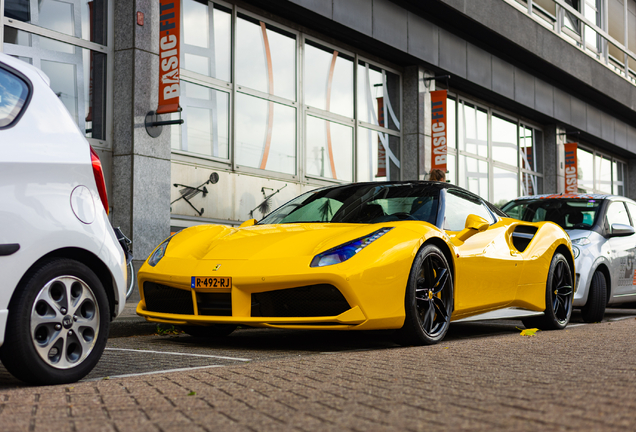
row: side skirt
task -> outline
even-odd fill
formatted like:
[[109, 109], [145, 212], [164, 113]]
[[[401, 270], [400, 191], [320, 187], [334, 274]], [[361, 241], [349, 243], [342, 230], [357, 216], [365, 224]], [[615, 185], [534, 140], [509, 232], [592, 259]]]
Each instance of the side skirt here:
[[453, 321], [451, 322], [454, 323], [476, 321], [486, 320], [505, 319], [516, 319], [534, 316], [539, 316], [544, 315], [544, 312], [540, 312], [517, 308], [515, 307], [511, 307], [488, 312]]

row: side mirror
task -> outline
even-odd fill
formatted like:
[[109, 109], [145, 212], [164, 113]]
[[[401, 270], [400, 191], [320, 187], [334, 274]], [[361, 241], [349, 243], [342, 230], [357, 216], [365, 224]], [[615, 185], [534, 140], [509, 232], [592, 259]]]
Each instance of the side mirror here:
[[455, 239], [462, 243], [477, 233], [485, 231], [490, 225], [488, 221], [482, 217], [474, 214], [470, 214], [467, 218], [465, 224], [465, 229], [458, 233]]
[[244, 221], [239, 227], [239, 228], [250, 227], [254, 225], [258, 221], [255, 219], [251, 219]]
[[611, 225], [611, 230], [610, 237], [619, 237], [628, 236], [633, 234], [636, 233], [635, 229], [631, 226], [630, 225], [620, 224], [616, 223]]

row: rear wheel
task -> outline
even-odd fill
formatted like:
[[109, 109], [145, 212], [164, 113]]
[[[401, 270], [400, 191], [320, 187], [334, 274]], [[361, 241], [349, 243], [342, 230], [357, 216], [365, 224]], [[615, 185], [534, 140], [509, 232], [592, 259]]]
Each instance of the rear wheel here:
[[220, 338], [225, 337], [231, 334], [237, 327], [236, 325], [228, 324], [214, 324], [216, 325], [202, 326], [193, 326], [189, 325], [183, 326], [179, 326], [184, 332], [190, 335], [195, 337], [208, 338]]
[[572, 311], [572, 301], [574, 293], [572, 275], [569, 264], [562, 254], [556, 253], [553, 258], [551, 263], [546, 286], [546, 308], [543, 316], [529, 318], [522, 320], [525, 327], [530, 328], [535, 327], [544, 330], [557, 330], [564, 329], [569, 322]]
[[25, 281], [16, 291], [10, 303], [5, 340], [0, 352], [2, 362], [10, 373], [22, 381], [33, 384], [59, 384], [77, 381], [89, 373], [101, 357], [108, 337], [109, 315], [108, 300], [103, 286], [97, 277], [87, 266], [74, 260], [59, 258], [44, 262], [38, 269], [28, 274]]
[[607, 301], [606, 279], [603, 273], [597, 270], [593, 275], [588, 295], [588, 299], [585, 305], [581, 310], [583, 320], [588, 323], [599, 322], [603, 319]]
[[449, 264], [441, 250], [434, 245], [426, 245], [419, 251], [414, 261], [409, 277], [405, 298], [405, 321], [403, 327], [396, 332], [396, 340], [403, 345], [428, 345], [440, 342], [446, 334], [449, 328], [453, 305], [453, 282]]

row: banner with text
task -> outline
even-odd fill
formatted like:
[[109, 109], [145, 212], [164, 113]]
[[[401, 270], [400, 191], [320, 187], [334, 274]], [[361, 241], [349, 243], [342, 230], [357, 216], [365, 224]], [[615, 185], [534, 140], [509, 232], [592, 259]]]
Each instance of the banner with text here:
[[565, 165], [565, 192], [569, 194], [574, 194], [578, 193], [578, 174], [577, 151], [577, 143], [564, 143]]
[[430, 91], [431, 99], [432, 136], [431, 157], [431, 169], [439, 169], [446, 173], [447, 169], [447, 108], [447, 90]]
[[175, 112], [179, 111], [180, 81], [179, 71], [180, 65], [180, 0], [160, 0], [160, 39], [159, 48], [160, 60], [159, 83], [159, 102], [157, 110], [157, 114], [162, 114]]

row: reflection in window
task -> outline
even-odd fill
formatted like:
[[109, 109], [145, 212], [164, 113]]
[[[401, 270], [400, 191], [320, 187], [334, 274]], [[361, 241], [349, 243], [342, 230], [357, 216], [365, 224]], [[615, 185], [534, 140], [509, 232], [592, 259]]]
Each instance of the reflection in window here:
[[594, 175], [593, 154], [578, 147], [577, 151], [578, 169], [578, 191], [582, 193], [592, 193], [594, 185]]
[[[229, 95], [226, 93], [183, 81], [185, 90], [180, 102], [183, 107], [181, 115], [184, 120], [184, 124], [181, 128], [181, 137], [177, 132], [179, 128], [171, 128], [171, 144], [173, 149], [181, 150], [208, 156], [229, 159]], [[178, 114], [173, 114], [173, 118], [179, 118]]]
[[494, 194], [492, 202], [495, 205], [500, 208], [509, 201], [518, 197], [518, 177], [517, 172], [507, 170], [495, 167], [493, 169], [493, 192]]
[[317, 108], [352, 118], [353, 114], [353, 60], [337, 51], [324, 48], [307, 41], [305, 48], [305, 59], [304, 96], [305, 104]]
[[449, 98], [447, 98], [447, 142], [448, 148], [457, 148], [456, 139], [456, 100]]
[[489, 200], [488, 177], [488, 162], [461, 155], [459, 157], [459, 162], [458, 185], [488, 200]]
[[[620, 162], [615, 161], [613, 162], [612, 181], [612, 193], [616, 195], [624, 195], [624, 164]], [[636, 222], [636, 215], [635, 213], [634, 218]]]
[[517, 166], [517, 124], [493, 115], [492, 118], [492, 155], [494, 160], [505, 163], [512, 166]]
[[596, 181], [596, 190], [603, 192], [610, 194], [612, 193], [612, 164], [610, 160], [606, 157], [595, 155]]
[[399, 120], [400, 116], [400, 99], [399, 95], [400, 89], [399, 76], [364, 62], [360, 62], [358, 66], [357, 78], [358, 100], [358, 120], [390, 129], [400, 131], [400, 124]]
[[[68, 35], [88, 40], [104, 45], [106, 44], [107, 1], [103, 0], [5, 0], [4, 5], [6, 17], [36, 25]], [[57, 41], [45, 40], [43, 48], [57, 51], [68, 50], [73, 47], [66, 45], [58, 45]]]
[[0, 68], [0, 128], [8, 126], [13, 122], [20, 113], [28, 96], [28, 88], [25, 82], [21, 79], [5, 70]]
[[352, 181], [353, 155], [353, 128], [311, 116], [307, 116], [306, 121], [307, 174], [346, 181]]
[[296, 61], [296, 43], [294, 35], [275, 28], [261, 21], [254, 20], [245, 16], [240, 15], [237, 21], [236, 42], [236, 80], [238, 85], [285, 98], [291, 100], [296, 100], [296, 77], [295, 73]]
[[608, 208], [606, 217], [610, 230], [613, 224], [619, 224], [630, 225], [630, 221], [624, 203], [619, 201], [620, 202], [612, 202]]
[[461, 101], [459, 109], [459, 149], [485, 157], [488, 157], [488, 116], [485, 110], [479, 109]]
[[238, 165], [290, 174], [296, 174], [296, 110], [291, 107], [250, 96], [237, 92], [236, 101], [236, 152], [236, 161]]
[[182, 30], [183, 34], [182, 53], [183, 68], [201, 74], [229, 82], [231, 78], [231, 13], [225, 9], [192, 0], [182, 0]]
[[453, 154], [448, 153], [447, 158], [447, 167], [446, 180], [451, 183], [456, 185], [457, 184], [456, 161], [456, 156]]
[[370, 129], [359, 127], [357, 139], [357, 181], [377, 181], [400, 180], [399, 171], [400, 167], [399, 156], [399, 138], [393, 136], [385, 133], [381, 133]]
[[85, 131], [86, 136], [98, 139], [106, 139], [105, 123], [106, 81], [106, 55], [98, 52], [93, 52], [58, 41], [54, 41], [40, 36], [9, 28], [5, 26], [5, 33], [4, 53], [26, 60], [34, 66], [43, 70], [50, 80], [52, 89], [58, 96], [70, 113], [81, 130]]
[[490, 223], [494, 222], [493, 217], [481, 202], [468, 195], [457, 190], [448, 189], [446, 194], [444, 220], [443, 229], [453, 231], [460, 231], [464, 229], [467, 217], [472, 214], [483, 217]]

